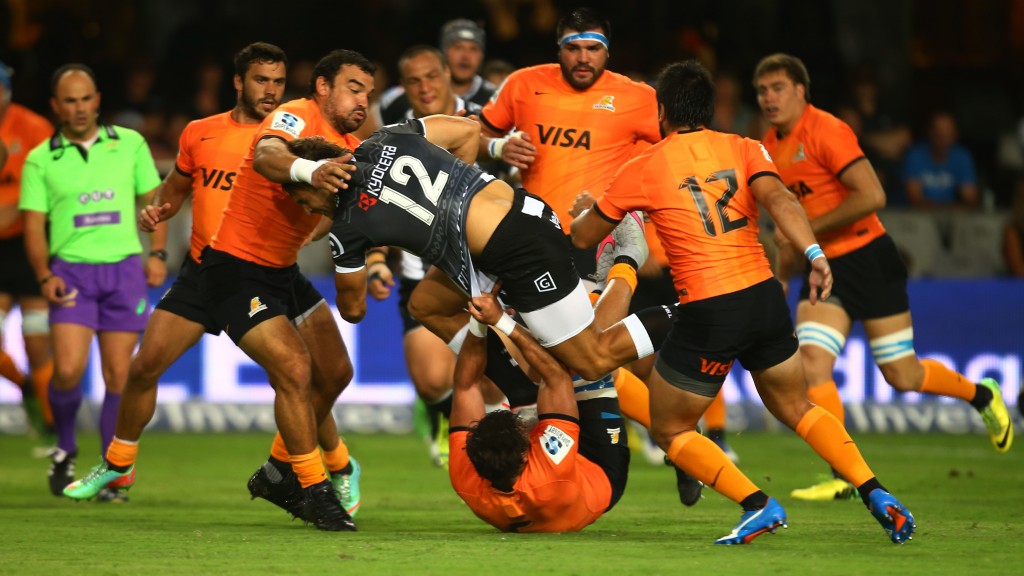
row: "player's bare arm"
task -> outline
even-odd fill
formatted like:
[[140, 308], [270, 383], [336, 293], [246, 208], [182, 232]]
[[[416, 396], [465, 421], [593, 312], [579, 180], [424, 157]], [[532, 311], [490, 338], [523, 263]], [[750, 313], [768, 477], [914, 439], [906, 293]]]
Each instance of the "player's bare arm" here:
[[255, 170], [267, 179], [277, 183], [306, 182], [319, 192], [335, 193], [340, 189], [347, 188], [347, 183], [355, 169], [354, 165], [347, 163], [348, 157], [336, 158], [318, 163], [299, 158], [290, 152], [284, 140], [278, 137], [271, 136], [260, 139], [255, 145], [253, 165]]
[[812, 230], [817, 234], [830, 231], [852, 223], [872, 213], [884, 208], [886, 201], [885, 193], [874, 169], [866, 158], [862, 158], [849, 166], [844, 170], [839, 181], [851, 192], [836, 208], [817, 217], [811, 221]]
[[345, 273], [335, 273], [336, 303], [339, 312], [343, 319], [350, 323], [359, 323], [365, 315], [367, 307], [366, 302], [366, 268], [364, 267], [356, 271]]
[[192, 180], [176, 170], [172, 170], [153, 194], [152, 201], [144, 206], [138, 216], [138, 226], [141, 231], [151, 233], [155, 231], [158, 224], [174, 217], [180, 209], [184, 202], [192, 194]]
[[[150, 287], [160, 286], [165, 282], [168, 274], [166, 262], [166, 245], [168, 232], [166, 224], [157, 223], [150, 234], [150, 253], [144, 260], [144, 267], [147, 283]], [[151, 206], [158, 191], [163, 187], [162, 183], [138, 198], [138, 204], [144, 207]]]
[[617, 223], [608, 221], [594, 209], [587, 209], [574, 219], [571, 224], [571, 236], [573, 245], [577, 248], [583, 250], [594, 247], [614, 229]]
[[468, 118], [440, 115], [434, 115], [423, 119], [427, 140], [436, 145], [447, 150], [464, 162], [471, 164], [476, 162], [480, 144], [480, 125], [475, 121]]
[[453, 400], [450, 421], [450, 427], [468, 427], [475, 421], [482, 419], [485, 414], [485, 405], [480, 383], [487, 363], [486, 344], [486, 338], [471, 333], [467, 335], [457, 359], [453, 377]]
[[[756, 178], [751, 184], [751, 190], [757, 200], [768, 212], [786, 239], [803, 252], [817, 243], [806, 215], [795, 195], [790, 192], [777, 177], [767, 175]], [[811, 260], [810, 287], [810, 300], [812, 304], [829, 297], [832, 285], [832, 274], [826, 258], [822, 255]]]

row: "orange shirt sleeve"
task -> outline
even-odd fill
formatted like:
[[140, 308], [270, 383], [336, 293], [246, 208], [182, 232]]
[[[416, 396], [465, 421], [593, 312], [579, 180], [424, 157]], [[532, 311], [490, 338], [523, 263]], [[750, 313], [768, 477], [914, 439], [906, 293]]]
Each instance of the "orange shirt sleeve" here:
[[865, 156], [853, 131], [848, 125], [840, 121], [831, 121], [821, 118], [821, 125], [818, 130], [810, 131], [812, 154], [826, 168], [833, 174], [838, 175], [854, 161]]
[[508, 132], [514, 125], [514, 111], [515, 93], [522, 80], [522, 71], [516, 71], [509, 76], [492, 96], [481, 112], [481, 119], [486, 126], [502, 133]]

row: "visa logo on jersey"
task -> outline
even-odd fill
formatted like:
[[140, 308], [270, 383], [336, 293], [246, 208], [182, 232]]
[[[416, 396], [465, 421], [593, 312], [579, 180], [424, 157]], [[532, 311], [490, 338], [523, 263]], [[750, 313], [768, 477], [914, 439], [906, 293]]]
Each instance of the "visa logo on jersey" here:
[[236, 176], [236, 172], [229, 172], [219, 169], [208, 170], [206, 167], [201, 167], [203, 187], [210, 189], [218, 189], [227, 191], [231, 190]]
[[538, 131], [541, 144], [561, 147], [566, 148], [583, 148], [587, 150], [591, 150], [591, 135], [589, 130], [579, 130], [575, 128], [565, 128], [556, 126], [546, 127], [540, 124], [537, 124]]

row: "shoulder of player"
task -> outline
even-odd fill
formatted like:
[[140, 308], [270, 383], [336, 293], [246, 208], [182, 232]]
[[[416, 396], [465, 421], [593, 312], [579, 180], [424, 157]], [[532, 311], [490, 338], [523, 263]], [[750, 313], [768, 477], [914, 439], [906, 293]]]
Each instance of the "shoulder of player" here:
[[512, 72], [506, 79], [501, 88], [502, 91], [515, 86], [519, 85], [534, 89], [539, 82], [547, 83], [557, 82], [561, 77], [560, 69], [558, 64], [541, 64], [518, 69]]
[[805, 136], [816, 138], [828, 139], [830, 134], [834, 134], [837, 132], [852, 132], [852, 128], [842, 120], [829, 112], [813, 106], [808, 105], [807, 116], [804, 120], [805, 130]]
[[45, 126], [47, 129], [52, 131], [53, 127], [52, 123], [45, 117], [29, 108], [15, 102], [11, 102], [8, 107], [6, 119], [15, 120], [35, 128], [39, 128]]
[[606, 70], [603, 75], [605, 81], [607, 85], [612, 86], [627, 93], [636, 93], [645, 96], [655, 97], [656, 93], [655, 89], [650, 85], [644, 82], [638, 82], [622, 74], [608, 70]]

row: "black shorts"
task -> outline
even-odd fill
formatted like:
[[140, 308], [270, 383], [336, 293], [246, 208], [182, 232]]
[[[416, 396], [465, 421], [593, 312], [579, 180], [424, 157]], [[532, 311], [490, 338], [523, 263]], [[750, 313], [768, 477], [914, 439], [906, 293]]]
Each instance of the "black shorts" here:
[[217, 326], [213, 316], [207, 308], [200, 291], [198, 278], [200, 264], [193, 259], [189, 253], [184, 259], [179, 271], [178, 276], [154, 308], [171, 313], [203, 326], [205, 332], [216, 335], [222, 332]]
[[[906, 312], [910, 309], [907, 291], [907, 270], [890, 235], [886, 234], [847, 254], [829, 260], [834, 282], [830, 301], [842, 307], [852, 320], [867, 320], [886, 317]], [[806, 273], [800, 294], [801, 301], [809, 298], [809, 286]]]
[[670, 269], [665, 266], [660, 277], [653, 279], [637, 275], [637, 286], [631, 299], [629, 310], [631, 314], [652, 307], [679, 303], [679, 294], [675, 288]]
[[552, 209], [541, 200], [521, 189], [517, 189], [512, 208], [499, 224], [475, 264], [479, 270], [497, 277], [502, 281], [502, 295], [506, 303], [523, 313], [534, 311], [559, 301], [571, 294], [579, 283], [580, 276], [574, 265], [565, 236]]
[[578, 453], [600, 467], [608, 477], [611, 487], [611, 498], [606, 512], [614, 507], [623, 494], [627, 483], [630, 454], [628, 444], [627, 427], [622, 417], [617, 398], [594, 398], [577, 402], [579, 414], [580, 442]]
[[677, 387], [708, 397], [714, 397], [724, 382], [734, 360], [738, 359], [746, 370], [753, 371], [769, 368], [786, 360], [797, 352], [798, 346], [789, 309], [780, 283], [772, 278], [740, 291], [679, 305], [675, 314], [674, 325], [658, 356], [655, 367], [664, 378]]
[[597, 246], [583, 250], [575, 247], [572, 243], [571, 236], [565, 235], [566, 240], [569, 246], [569, 251], [580, 278], [592, 281], [597, 281], [594, 277], [596, 274], [596, 264]]
[[279, 315], [284, 315], [296, 324], [325, 299], [300, 272], [297, 265], [281, 268], [265, 267], [207, 247], [203, 253], [203, 261], [199, 270], [199, 284], [200, 292], [210, 311], [215, 327], [222, 330], [237, 344], [249, 330], [266, 320]]
[[408, 304], [412, 293], [420, 281], [401, 277], [399, 279], [399, 311], [403, 326], [403, 335], [423, 325], [422, 323], [412, 316], [408, 310]]
[[10, 294], [14, 296], [41, 296], [40, 286], [37, 281], [35, 273], [28, 261], [23, 235], [0, 240], [0, 293]]

